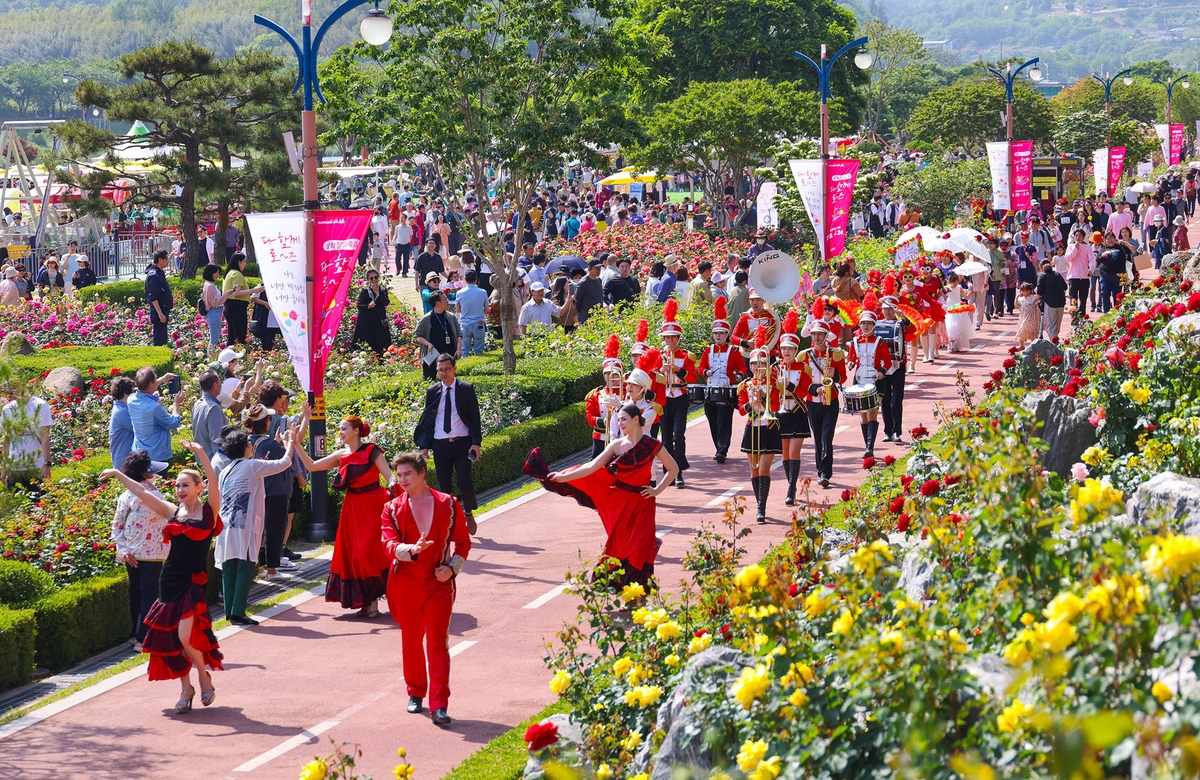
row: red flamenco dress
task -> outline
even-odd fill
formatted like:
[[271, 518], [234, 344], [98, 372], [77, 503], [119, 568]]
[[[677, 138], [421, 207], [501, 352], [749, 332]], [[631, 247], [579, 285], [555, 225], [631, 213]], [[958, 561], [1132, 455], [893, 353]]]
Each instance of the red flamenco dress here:
[[377, 453], [382, 452], [376, 444], [368, 442], [362, 444], [356, 452], [342, 457], [332, 487], [345, 491], [326, 588], [325, 601], [340, 603], [343, 608], [360, 609], [384, 596], [391, 561], [382, 542], [381, 518], [390, 494], [380, 484], [381, 474], [374, 462]]
[[164, 529], [164, 541], [169, 543], [169, 552], [160, 574], [158, 599], [151, 608], [145, 620], [148, 629], [142, 651], [151, 654], [148, 674], [151, 681], [181, 678], [190, 673], [193, 663], [183, 651], [178, 632], [179, 622], [189, 616], [194, 620], [189, 643], [202, 653], [205, 665], [210, 669], [221, 670], [223, 656], [218, 647], [206, 601], [207, 563], [211, 540], [222, 530], [222, 523], [209, 504], [204, 503], [200, 520], [171, 520]]
[[655, 533], [656, 500], [642, 496], [641, 491], [651, 483], [653, 463], [662, 443], [645, 434], [639, 442], [604, 468], [582, 478], [568, 482], [552, 482], [546, 479], [549, 469], [539, 447], [529, 454], [524, 469], [526, 474], [540, 480], [544, 488], [550, 492], [574, 498], [580, 505], [597, 511], [608, 536], [604, 549], [604, 557], [617, 560], [625, 571], [617, 586], [636, 582], [648, 587], [654, 572], [654, 561], [659, 543]]

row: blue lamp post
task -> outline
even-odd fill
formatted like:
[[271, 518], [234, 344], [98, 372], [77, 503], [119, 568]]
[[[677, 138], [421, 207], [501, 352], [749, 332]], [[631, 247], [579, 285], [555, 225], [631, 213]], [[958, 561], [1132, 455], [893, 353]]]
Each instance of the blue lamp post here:
[[[62, 84], [69, 84], [72, 79], [78, 82], [84, 80], [80, 76], [70, 73], [64, 73], [62, 76]], [[83, 106], [81, 109], [83, 121], [87, 123], [87, 107]]]
[[[1116, 80], [1124, 76], [1124, 82], [1127, 86], [1132, 84], [1131, 70], [1127, 68], [1112, 76], [1104, 78], [1094, 75], [1091, 77], [1096, 81], [1100, 83], [1104, 88], [1105, 96], [1106, 116], [1111, 125], [1111, 93], [1112, 87]], [[1109, 130], [1106, 128], [1106, 146], [1110, 145]]]
[[1168, 78], [1164, 81], [1158, 79], [1154, 79], [1154, 83], [1163, 84], [1166, 88], [1167, 99], [1165, 110], [1166, 124], [1171, 125], [1171, 105], [1173, 89], [1176, 84], [1180, 84], [1185, 89], [1190, 88], [1190, 74], [1184, 74], [1176, 78]]
[[[292, 94], [303, 88], [303, 110], [301, 115], [302, 147], [303, 207], [305, 218], [306, 268], [310, 354], [315, 356], [319, 337], [314, 309], [315, 235], [315, 212], [319, 207], [318, 179], [319, 155], [313, 97], [325, 102], [318, 80], [317, 59], [320, 45], [329, 28], [347, 13], [372, 0], [346, 0], [321, 24], [314, 39], [311, 33], [311, 0], [302, 0], [302, 33], [300, 42], [277, 23], [258, 15], [253, 16], [255, 23], [275, 31], [289, 43], [298, 58], [298, 76]], [[313, 521], [308, 534], [309, 542], [331, 541], [335, 530], [328, 517], [328, 486], [325, 472], [313, 472], [312, 477], [312, 509]], [[326, 415], [324, 395], [310, 392], [308, 400], [312, 410], [310, 425], [310, 454], [315, 459], [326, 455]], [[392, 21], [376, 4], [361, 21], [360, 32], [365, 42], [378, 46], [385, 44], [392, 35]], [[310, 377], [312, 387], [324, 387], [317, 377]]]
[[992, 68], [988, 68], [989, 72], [996, 76], [1005, 88], [1006, 94], [1006, 121], [1007, 139], [1010, 143], [1013, 139], [1013, 86], [1017, 77], [1025, 68], [1030, 67], [1029, 76], [1032, 81], [1036, 82], [1041, 80], [1043, 76], [1042, 71], [1038, 65], [1039, 58], [1034, 58], [1020, 65], [1014, 72], [1011, 62], [1006, 66], [1006, 70], [1002, 72]]

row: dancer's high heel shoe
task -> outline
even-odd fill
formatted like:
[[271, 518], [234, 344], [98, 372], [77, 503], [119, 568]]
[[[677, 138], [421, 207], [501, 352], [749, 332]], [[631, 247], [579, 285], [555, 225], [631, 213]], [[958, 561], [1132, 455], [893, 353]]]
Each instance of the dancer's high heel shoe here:
[[215, 699], [216, 692], [215, 688], [212, 684], [211, 672], [205, 675], [210, 686], [208, 690], [204, 690], [203, 681], [201, 681], [201, 697], [202, 705], [206, 707], [211, 705]]
[[175, 706], [175, 714], [186, 714], [190, 712], [192, 708], [192, 704], [195, 694], [195, 688], [189, 685], [186, 697], [181, 692], [181, 697]]

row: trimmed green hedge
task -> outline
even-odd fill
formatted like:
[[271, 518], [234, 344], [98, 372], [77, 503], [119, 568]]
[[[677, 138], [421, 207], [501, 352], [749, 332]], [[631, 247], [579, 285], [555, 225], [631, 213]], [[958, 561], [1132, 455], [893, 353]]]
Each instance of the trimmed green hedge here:
[[27, 563], [13, 560], [0, 560], [0, 604], [9, 605], [20, 605], [41, 598], [53, 589], [53, 579], [48, 573]]
[[148, 365], [153, 366], [159, 375], [172, 371], [174, 367], [174, 357], [172, 349], [166, 346], [158, 347], [110, 346], [106, 347], [64, 347], [49, 349], [41, 349], [31, 355], [13, 355], [11, 361], [18, 370], [29, 376], [40, 376], [53, 369], [64, 366], [75, 367], [86, 375], [88, 369], [94, 369], [96, 376], [108, 377], [113, 369], [132, 378], [140, 368]]
[[[145, 283], [142, 279], [101, 284], [86, 288], [79, 293], [80, 300], [84, 302], [101, 301], [116, 304], [126, 305], [131, 297], [139, 306], [145, 302]], [[199, 278], [185, 280], [173, 275], [168, 280], [176, 301], [186, 299], [190, 305], [194, 307], [202, 292], [203, 280]], [[252, 287], [257, 286], [261, 280], [246, 274], [246, 281]]]
[[128, 638], [133, 633], [129, 611], [129, 582], [123, 570], [95, 577], [68, 585], [34, 603], [32, 608], [36, 614], [35, 658], [38, 665], [57, 671]]
[[0, 691], [29, 683], [34, 670], [36, 626], [35, 613], [33, 609], [12, 609], [0, 606]]
[[[472, 468], [476, 490], [481, 492], [521, 478], [526, 457], [534, 447], [541, 447], [547, 461], [551, 462], [591, 447], [591, 429], [585, 421], [583, 403], [578, 403], [509, 428], [484, 439], [481, 456]], [[431, 467], [430, 474], [432, 480], [433, 471]]]

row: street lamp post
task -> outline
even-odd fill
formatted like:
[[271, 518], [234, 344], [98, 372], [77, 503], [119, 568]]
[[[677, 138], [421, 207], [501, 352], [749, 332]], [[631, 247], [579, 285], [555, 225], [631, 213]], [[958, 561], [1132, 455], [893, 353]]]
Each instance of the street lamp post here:
[[1180, 84], [1185, 89], [1190, 88], [1190, 74], [1184, 74], [1176, 78], [1167, 78], [1165, 81], [1157, 79], [1153, 79], [1154, 82], [1165, 86], [1167, 97], [1165, 110], [1166, 124], [1171, 125], [1171, 106], [1173, 89], [1176, 84]]
[[[62, 77], [62, 83], [69, 84], [71, 79], [78, 81], [82, 81], [82, 78], [74, 74], [68, 73], [64, 73]], [[82, 118], [85, 123], [87, 123], [87, 109], [86, 105], [81, 107]]]
[[[310, 371], [318, 350], [320, 329], [315, 326], [316, 321], [314, 280], [315, 274], [315, 213], [319, 207], [318, 176], [319, 158], [313, 96], [326, 103], [320, 88], [317, 69], [317, 58], [320, 45], [329, 28], [347, 13], [372, 0], [347, 0], [332, 12], [313, 37], [311, 32], [312, 0], [302, 0], [302, 34], [300, 43], [278, 24], [259, 15], [254, 15], [254, 22], [277, 33], [289, 43], [298, 59], [298, 75], [293, 94], [303, 86], [303, 109], [301, 114], [303, 197], [306, 256], [307, 313], [309, 326]], [[328, 488], [326, 472], [313, 472], [311, 481], [312, 511], [313, 521], [308, 533], [308, 540], [314, 542], [329, 541], [334, 538], [334, 528], [328, 517]], [[323, 391], [319, 396], [310, 391], [307, 398], [312, 409], [309, 446], [311, 456], [315, 459], [326, 455], [326, 412]], [[360, 26], [361, 35], [366, 42], [377, 46], [385, 44], [392, 35], [392, 21], [378, 6], [378, 0], [374, 0], [376, 6], [369, 11]]]
[[1018, 75], [1026, 68], [1032, 66], [1029, 73], [1030, 79], [1035, 82], [1042, 80], [1042, 71], [1038, 66], [1039, 58], [1034, 58], [1020, 65], [1014, 72], [1011, 62], [1006, 67], [1005, 73], [992, 68], [988, 68], [989, 72], [996, 76], [1005, 88], [1006, 94], [1006, 121], [1007, 139], [1010, 143], [1013, 139], [1013, 85]]
[[[1131, 70], [1127, 68], [1114, 75], [1104, 78], [1094, 75], [1091, 77], [1104, 87], [1105, 97], [1106, 115], [1109, 127], [1111, 124], [1111, 88], [1118, 78], [1125, 77], [1123, 82], [1127, 85], [1131, 85], [1133, 80], [1130, 74]], [[1110, 127], [1106, 129], [1106, 147], [1110, 145]]]
[[[874, 56], [865, 49], [868, 39], [864, 36], [847, 44], [837, 51], [831, 58], [827, 57], [827, 46], [822, 43], [819, 63], [799, 52], [794, 52], [795, 56], [806, 62], [816, 70], [818, 76], [820, 97], [820, 145], [822, 200], [822, 220], [828, 220], [828, 193], [825, 183], [827, 162], [829, 158], [829, 122], [828, 102], [831, 96], [830, 79], [831, 69], [838, 59], [855, 47], [860, 48], [854, 58], [855, 66], [865, 70], [873, 64]], [[820, 247], [824, 248], [824, 235], [816, 237]]]

